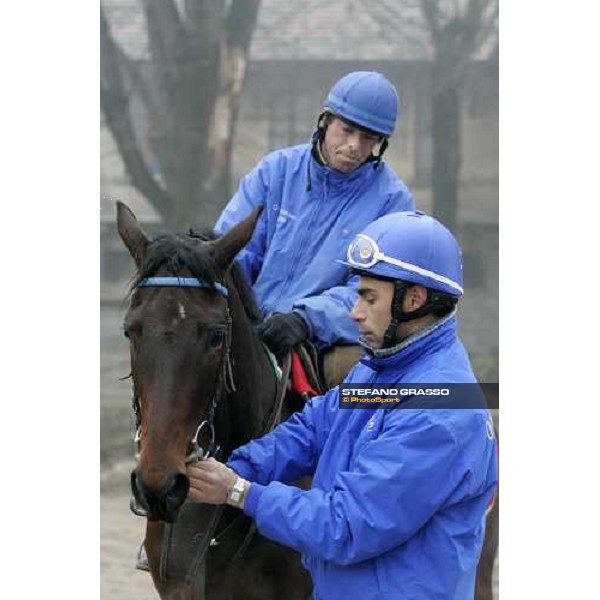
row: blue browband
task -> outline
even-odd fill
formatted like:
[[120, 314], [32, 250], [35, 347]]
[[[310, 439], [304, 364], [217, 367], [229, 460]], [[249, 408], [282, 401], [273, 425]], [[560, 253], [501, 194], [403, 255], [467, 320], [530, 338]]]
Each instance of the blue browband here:
[[138, 284], [138, 287], [182, 287], [205, 288], [213, 288], [225, 298], [228, 296], [228, 292], [225, 286], [217, 282], [211, 285], [203, 280], [200, 280], [196, 278], [182, 277], [151, 277], [142, 279]]

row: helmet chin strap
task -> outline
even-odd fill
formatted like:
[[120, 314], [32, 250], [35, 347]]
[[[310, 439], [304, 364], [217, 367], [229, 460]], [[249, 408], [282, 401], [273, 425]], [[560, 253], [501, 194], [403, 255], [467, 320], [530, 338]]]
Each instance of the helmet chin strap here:
[[381, 143], [378, 155], [372, 154], [368, 160], [373, 162], [373, 169], [377, 169], [382, 159], [384, 153], [388, 146], [388, 139], [384, 137]]
[[404, 298], [409, 287], [409, 283], [399, 280], [394, 281], [394, 291], [391, 309], [392, 318], [385, 332], [383, 341], [382, 348], [389, 348], [394, 346], [399, 342], [397, 330], [401, 322], [411, 319], [406, 319], [406, 314], [403, 309]]
[[317, 118], [316, 128], [312, 136], [312, 144], [320, 143], [324, 140], [326, 131], [329, 124], [325, 122], [327, 115], [332, 114], [327, 111], [323, 111]]
[[414, 320], [430, 314], [443, 303], [448, 305], [450, 311], [450, 303], [453, 307], [456, 301], [447, 299], [444, 301], [443, 296], [432, 290], [426, 287], [427, 293], [427, 297], [426, 301], [422, 306], [415, 310], [410, 312], [404, 312], [403, 305], [407, 290], [415, 284], [399, 280], [395, 280], [394, 285], [394, 293], [392, 301], [392, 318], [385, 332], [383, 341], [382, 348], [390, 348], [396, 345], [402, 340], [398, 338], [398, 328], [401, 323]]

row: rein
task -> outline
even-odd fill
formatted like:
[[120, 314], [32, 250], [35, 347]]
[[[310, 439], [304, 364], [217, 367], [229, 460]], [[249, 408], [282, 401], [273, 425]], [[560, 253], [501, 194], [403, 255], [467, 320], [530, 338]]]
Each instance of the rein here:
[[[287, 389], [287, 383], [290, 377], [292, 360], [291, 353], [285, 357], [281, 370], [279, 367], [274, 356], [265, 344], [263, 347], [274, 368], [274, 373], [278, 383], [275, 400], [262, 431], [261, 436], [271, 432], [281, 422], [281, 412]], [[241, 511], [223, 530], [217, 533], [210, 543], [211, 548], [218, 546], [223, 543], [223, 539], [231, 532], [235, 530], [239, 523], [250, 519]], [[230, 560], [231, 563], [241, 558], [250, 545], [257, 531], [256, 523], [252, 520], [239, 547]]]

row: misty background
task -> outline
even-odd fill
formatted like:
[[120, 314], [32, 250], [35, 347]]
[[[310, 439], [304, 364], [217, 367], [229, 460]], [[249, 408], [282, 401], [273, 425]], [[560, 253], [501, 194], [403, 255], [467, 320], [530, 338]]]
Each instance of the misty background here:
[[[455, 233], [463, 249], [465, 294], [459, 305], [459, 330], [480, 381], [498, 382], [498, 0], [307, 0], [302, 3], [284, 0], [101, 0], [101, 212], [101, 457], [103, 491], [127, 495], [133, 448], [130, 435], [130, 382], [118, 380], [129, 373], [128, 347], [121, 328], [127, 284], [135, 269], [116, 232], [114, 201], [119, 198], [130, 206], [147, 232], [210, 228], [246, 173], [269, 151], [308, 141], [329, 88], [342, 76], [354, 70], [378, 70], [396, 84], [400, 97], [400, 120], [384, 158], [414, 193], [417, 208], [438, 218]], [[133, 587], [148, 594], [144, 574], [131, 570], [139, 531], [124, 528], [132, 520], [125, 505], [118, 535], [129, 535], [120, 555], [103, 519], [103, 597], [119, 600], [135, 596]]]

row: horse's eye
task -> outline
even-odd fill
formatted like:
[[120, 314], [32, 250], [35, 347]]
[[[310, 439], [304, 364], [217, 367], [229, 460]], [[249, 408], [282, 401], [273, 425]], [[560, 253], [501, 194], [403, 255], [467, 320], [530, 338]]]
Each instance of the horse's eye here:
[[141, 334], [141, 327], [137, 324], [129, 324], [124, 326], [123, 327], [123, 334], [126, 338], [130, 339], [134, 339], [135, 337], [139, 337]]
[[223, 328], [212, 328], [208, 330], [207, 335], [208, 343], [209, 347], [213, 348], [217, 348], [221, 346], [224, 340], [225, 333]]

